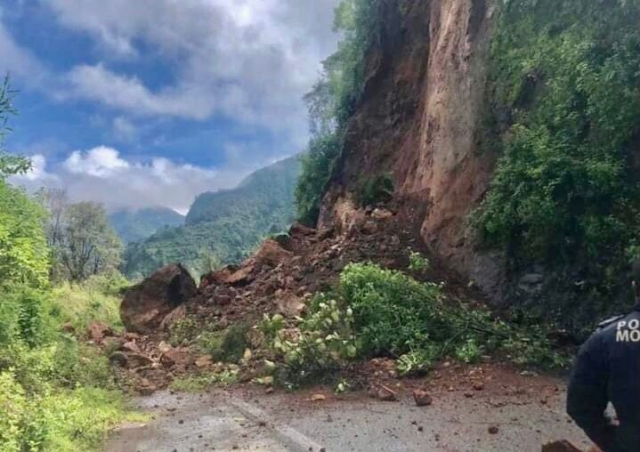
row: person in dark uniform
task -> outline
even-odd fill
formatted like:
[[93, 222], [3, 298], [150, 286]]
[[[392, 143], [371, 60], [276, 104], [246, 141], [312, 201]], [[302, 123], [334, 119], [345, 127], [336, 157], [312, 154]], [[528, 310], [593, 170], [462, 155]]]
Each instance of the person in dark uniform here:
[[[634, 263], [632, 269], [632, 285], [635, 297], [635, 305], [631, 314], [610, 319], [600, 324], [598, 329], [582, 347], [578, 355], [569, 385], [567, 403], [567, 412], [576, 423], [603, 452], [640, 452], [640, 260]], [[613, 420], [604, 413], [610, 401], [616, 412], [617, 420]]]

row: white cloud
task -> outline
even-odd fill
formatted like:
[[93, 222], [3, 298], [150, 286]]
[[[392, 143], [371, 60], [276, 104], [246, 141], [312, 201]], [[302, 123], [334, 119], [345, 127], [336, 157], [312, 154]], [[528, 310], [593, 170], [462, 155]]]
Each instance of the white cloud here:
[[119, 152], [111, 148], [102, 146], [89, 150], [85, 155], [80, 151], [73, 151], [64, 163], [64, 167], [70, 174], [87, 175], [99, 178], [107, 178], [128, 170], [130, 166], [128, 162], [120, 158]]
[[[109, 0], [100, 3], [99, 14], [94, 0], [51, 0], [49, 4], [61, 25], [89, 34], [103, 50], [104, 64], [78, 65], [68, 75], [71, 95], [101, 103], [113, 109], [136, 115], [163, 115], [199, 120], [220, 115], [252, 125], [256, 124], [291, 132], [297, 144], [307, 128], [305, 110], [301, 98], [317, 78], [321, 60], [334, 50], [336, 39], [331, 30], [333, 10], [340, 0]], [[141, 79], [116, 72], [109, 67], [110, 60], [125, 58], [132, 60], [146, 57], [159, 58], [172, 73], [176, 81], [161, 88], [150, 89]], [[139, 47], [144, 43], [144, 53]]]
[[197, 87], [190, 89], [185, 88], [180, 90], [170, 89], [155, 93], [150, 91], [136, 78], [119, 75], [107, 69], [103, 65], [91, 66], [82, 65], [76, 67], [67, 75], [73, 86], [73, 95], [100, 102], [105, 105], [139, 115], [167, 115], [202, 120], [210, 116], [213, 110], [213, 106], [208, 98], [199, 93]]
[[122, 208], [138, 208], [154, 206], [168, 207], [180, 212], [185, 212], [198, 194], [236, 186], [243, 177], [267, 162], [253, 160], [248, 163], [248, 158], [220, 168], [205, 168], [187, 164], [180, 164], [165, 158], [156, 157], [143, 162], [127, 161], [116, 149], [101, 146], [85, 151], [73, 151], [62, 163], [50, 165], [44, 156], [39, 154], [32, 156], [33, 168], [28, 174], [11, 178], [13, 182], [26, 187], [31, 190], [36, 190], [42, 187], [67, 189], [71, 201], [90, 201], [103, 203], [110, 210]]

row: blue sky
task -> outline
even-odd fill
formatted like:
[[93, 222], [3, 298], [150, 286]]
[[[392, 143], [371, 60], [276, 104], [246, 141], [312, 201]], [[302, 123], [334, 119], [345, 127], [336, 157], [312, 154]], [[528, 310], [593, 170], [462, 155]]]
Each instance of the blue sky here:
[[31, 188], [42, 186], [66, 187], [72, 199], [100, 201], [110, 208], [162, 205], [184, 211], [200, 192], [233, 186], [248, 172], [303, 149], [307, 138], [307, 117], [301, 96], [308, 91], [320, 72], [320, 62], [334, 50], [337, 38], [332, 31], [333, 11], [339, 0], [3, 0], [0, 4], [0, 73], [10, 73], [13, 87], [20, 92], [14, 101], [20, 115], [10, 121], [14, 132], [6, 141], [7, 149], [33, 157], [34, 171], [17, 181]]

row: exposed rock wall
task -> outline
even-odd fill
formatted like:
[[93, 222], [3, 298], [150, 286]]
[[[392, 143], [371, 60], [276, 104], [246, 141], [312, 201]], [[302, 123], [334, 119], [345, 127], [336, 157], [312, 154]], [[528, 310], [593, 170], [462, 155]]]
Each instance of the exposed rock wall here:
[[485, 114], [487, 110], [489, 38], [496, 7], [493, 0], [393, 0], [381, 3], [384, 24], [379, 43], [372, 49], [368, 58], [367, 77], [363, 96], [348, 126], [346, 147], [321, 211], [320, 225], [340, 224], [348, 218], [355, 188], [361, 178], [391, 172], [395, 181], [398, 199], [407, 200], [407, 209], [415, 209], [415, 220], [420, 226], [420, 234], [426, 244], [450, 266], [479, 283], [485, 291], [495, 299], [501, 299], [502, 266], [498, 257], [481, 254], [474, 250], [469, 236], [468, 215], [477, 206], [488, 186], [497, 156], [482, 145]]

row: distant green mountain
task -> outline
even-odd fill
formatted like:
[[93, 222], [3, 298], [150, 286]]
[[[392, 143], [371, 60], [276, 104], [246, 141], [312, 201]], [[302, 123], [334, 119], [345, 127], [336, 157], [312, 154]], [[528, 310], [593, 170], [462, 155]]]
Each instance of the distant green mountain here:
[[141, 241], [146, 239], [162, 228], [167, 227], [174, 227], [184, 224], [185, 217], [169, 208], [158, 207], [156, 208], [147, 208], [136, 210], [130, 209], [120, 210], [113, 213], [109, 216], [112, 225], [124, 243], [128, 243]]
[[218, 264], [238, 262], [250, 253], [264, 237], [286, 230], [295, 219], [294, 192], [300, 170], [300, 158], [296, 156], [276, 163], [253, 173], [245, 178], [236, 189], [205, 193], [197, 197], [186, 218], [184, 226], [162, 229], [142, 242], [129, 244], [125, 253], [123, 272], [131, 278], [140, 278], [169, 263], [181, 262], [197, 274], [201, 274]]

